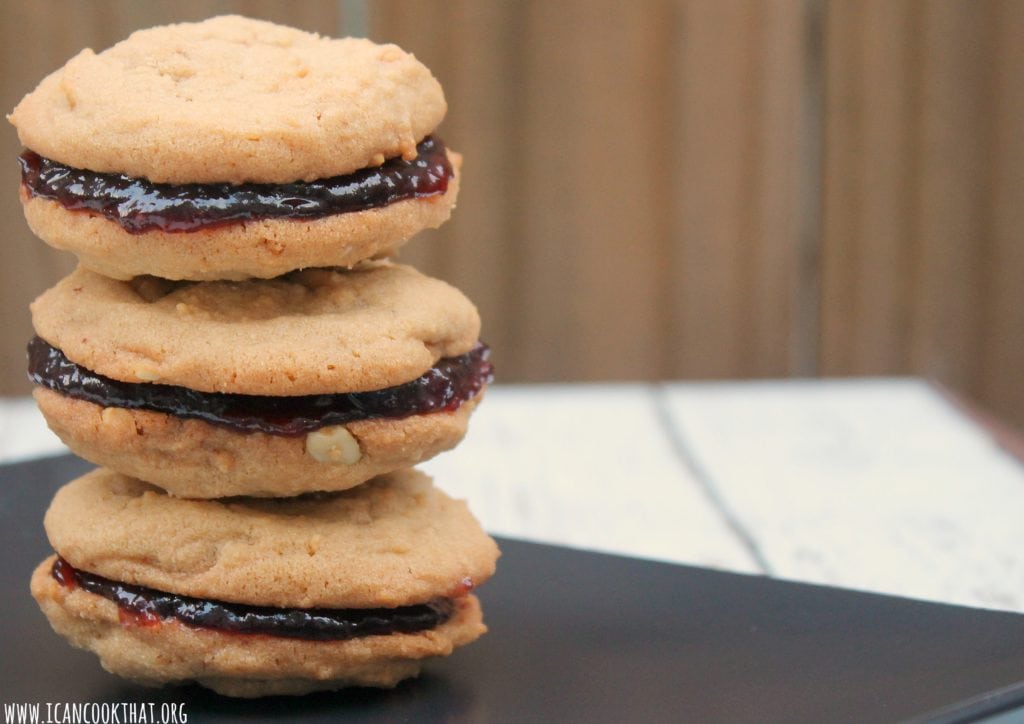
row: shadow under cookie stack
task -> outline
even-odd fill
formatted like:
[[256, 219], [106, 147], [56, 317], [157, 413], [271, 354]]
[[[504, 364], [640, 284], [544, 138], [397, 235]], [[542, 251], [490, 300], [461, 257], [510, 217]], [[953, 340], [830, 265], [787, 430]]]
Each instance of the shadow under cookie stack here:
[[148, 684], [194, 681], [229, 696], [296, 694], [353, 685], [388, 687], [418, 673], [422, 661], [473, 641], [485, 631], [478, 599], [470, 591], [493, 573], [499, 550], [462, 503], [448, 498], [412, 466], [458, 444], [491, 375], [476, 309], [459, 291], [386, 258], [418, 230], [443, 224], [455, 203], [461, 159], [431, 135], [447, 110], [441, 88], [425, 67], [398, 48], [358, 39], [335, 40], [236, 16], [140, 31], [100, 55], [85, 49], [26, 96], [10, 116], [24, 145], [22, 202], [34, 234], [78, 256], [81, 267], [33, 302], [29, 371], [46, 422], [75, 453], [101, 467], [61, 488], [46, 514], [45, 529], [56, 554], [35, 569], [31, 590], [55, 630], [76, 646], [94, 651], [108, 671]]

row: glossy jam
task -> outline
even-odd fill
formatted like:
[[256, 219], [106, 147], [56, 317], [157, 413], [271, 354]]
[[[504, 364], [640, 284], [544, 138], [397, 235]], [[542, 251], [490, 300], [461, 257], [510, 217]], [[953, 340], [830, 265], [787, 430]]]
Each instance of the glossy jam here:
[[423, 604], [395, 608], [353, 609], [285, 609], [220, 602], [171, 594], [144, 587], [125, 584], [76, 569], [59, 556], [52, 567], [52, 576], [61, 585], [70, 588], [79, 588], [112, 601], [118, 605], [120, 622], [125, 625], [158, 626], [166, 619], [174, 619], [191, 626], [238, 634], [261, 634], [310, 640], [335, 641], [367, 636], [417, 632], [434, 628], [449, 619], [454, 609], [451, 599], [440, 599]]
[[469, 352], [461, 356], [443, 359], [419, 378], [398, 386], [366, 392], [281, 397], [201, 392], [182, 387], [158, 384], [121, 382], [94, 373], [72, 362], [58, 349], [36, 336], [28, 345], [29, 377], [32, 382], [69, 396], [104, 406], [150, 410], [209, 422], [244, 432], [261, 432], [283, 436], [297, 436], [327, 426], [374, 418], [402, 418], [417, 414], [456, 410], [493, 380], [493, 368], [489, 361], [489, 347], [479, 343]]
[[155, 184], [144, 179], [72, 168], [27, 151], [19, 157], [23, 184], [29, 194], [56, 201], [68, 209], [99, 213], [131, 233], [159, 230], [165, 232], [189, 232], [229, 223], [265, 219], [313, 219], [335, 214], [378, 208], [402, 200], [444, 194], [453, 175], [443, 142], [428, 136], [417, 146], [418, 156], [415, 160], [391, 159], [378, 167], [363, 169], [347, 175], [312, 181], [281, 184]]

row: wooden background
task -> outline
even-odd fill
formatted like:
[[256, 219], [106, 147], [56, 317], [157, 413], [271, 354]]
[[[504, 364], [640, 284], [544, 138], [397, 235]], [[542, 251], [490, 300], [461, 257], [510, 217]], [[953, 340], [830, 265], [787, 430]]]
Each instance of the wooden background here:
[[[105, 48], [137, 27], [238, 11], [329, 34], [367, 34], [375, 40], [397, 42], [428, 64], [444, 85], [451, 109], [440, 134], [467, 157], [460, 205], [449, 225], [413, 240], [401, 258], [457, 285], [479, 304], [503, 381], [611, 380], [914, 374], [940, 380], [1024, 426], [1024, 102], [1024, 2], [1013, 0], [873, 0], [509, 1], [485, 0], [295, 2], [190, 0], [164, 4], [115, 0], [76, 3], [38, 0], [0, 3], [0, 102], [5, 110], [81, 47]], [[3, 168], [0, 206], [7, 221], [0, 282], [0, 394], [24, 393], [22, 346], [30, 333], [26, 304], [72, 266], [70, 257], [50, 251], [27, 232], [17, 203], [16, 134], [2, 133]]]

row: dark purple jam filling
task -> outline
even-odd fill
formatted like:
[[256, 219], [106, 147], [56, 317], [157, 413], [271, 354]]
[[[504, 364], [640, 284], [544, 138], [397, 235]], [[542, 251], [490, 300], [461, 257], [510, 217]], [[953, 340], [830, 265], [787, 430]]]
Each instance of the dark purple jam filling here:
[[59, 555], [52, 567], [53, 579], [66, 588], [80, 588], [118, 604], [122, 623], [145, 626], [159, 625], [163, 620], [172, 618], [191, 626], [241, 634], [260, 634], [319, 641], [336, 641], [368, 636], [415, 632], [432, 629], [448, 620], [454, 611], [454, 601], [444, 598], [423, 604], [391, 608], [355, 609], [286, 609], [221, 602], [176, 595], [144, 587], [125, 584], [76, 569]]
[[168, 232], [189, 232], [224, 224], [264, 219], [313, 219], [335, 214], [378, 208], [401, 200], [445, 194], [453, 172], [442, 141], [428, 136], [417, 147], [418, 157], [410, 162], [396, 157], [377, 167], [362, 169], [351, 174], [313, 181], [282, 184], [155, 184], [144, 179], [72, 168], [25, 150], [19, 158], [23, 184], [30, 194], [58, 202], [67, 209], [96, 212], [117, 223], [130, 233], [141, 233], [152, 230]]
[[282, 436], [298, 436], [323, 427], [374, 418], [402, 418], [414, 415], [456, 410], [494, 379], [489, 347], [479, 343], [469, 352], [457, 357], [441, 359], [434, 367], [413, 381], [377, 391], [278, 397], [195, 391], [184, 387], [158, 384], [121, 382], [94, 373], [72, 362], [60, 350], [35, 336], [28, 345], [29, 377], [32, 382], [68, 396], [103, 406], [150, 410], [209, 422], [245, 432], [261, 432]]

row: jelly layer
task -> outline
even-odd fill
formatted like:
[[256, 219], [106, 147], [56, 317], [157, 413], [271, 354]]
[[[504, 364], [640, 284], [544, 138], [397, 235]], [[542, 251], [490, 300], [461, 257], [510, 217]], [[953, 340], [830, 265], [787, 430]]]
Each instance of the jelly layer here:
[[417, 379], [397, 386], [374, 391], [296, 396], [267, 396], [201, 392], [184, 387], [160, 384], [123, 382], [99, 375], [69, 360], [62, 351], [35, 336], [28, 344], [29, 376], [31, 381], [60, 393], [103, 406], [150, 410], [225, 426], [241, 432], [260, 432], [284, 436], [297, 436], [328, 426], [375, 418], [401, 418], [413, 415], [455, 410], [478, 394], [493, 378], [489, 347], [479, 343], [469, 352], [458, 357], [444, 358]]
[[163, 592], [141, 586], [129, 585], [76, 569], [59, 555], [52, 566], [52, 576], [60, 584], [68, 589], [79, 588], [118, 604], [120, 620], [126, 625], [157, 626], [169, 618], [191, 626], [238, 634], [260, 634], [309, 640], [334, 641], [370, 636], [417, 632], [434, 628], [449, 619], [454, 609], [453, 601], [443, 598], [422, 604], [392, 608], [352, 609], [285, 609], [231, 603], [200, 599]]
[[190, 232], [230, 223], [267, 219], [313, 219], [335, 214], [379, 208], [398, 201], [444, 194], [453, 173], [443, 141], [428, 136], [417, 147], [418, 155], [414, 160], [390, 159], [382, 165], [327, 179], [283, 184], [155, 184], [144, 179], [73, 168], [45, 158], [32, 151], [26, 151], [19, 157], [23, 186], [30, 195], [53, 200], [68, 209], [100, 213], [132, 234], [156, 230], [172, 233]]

